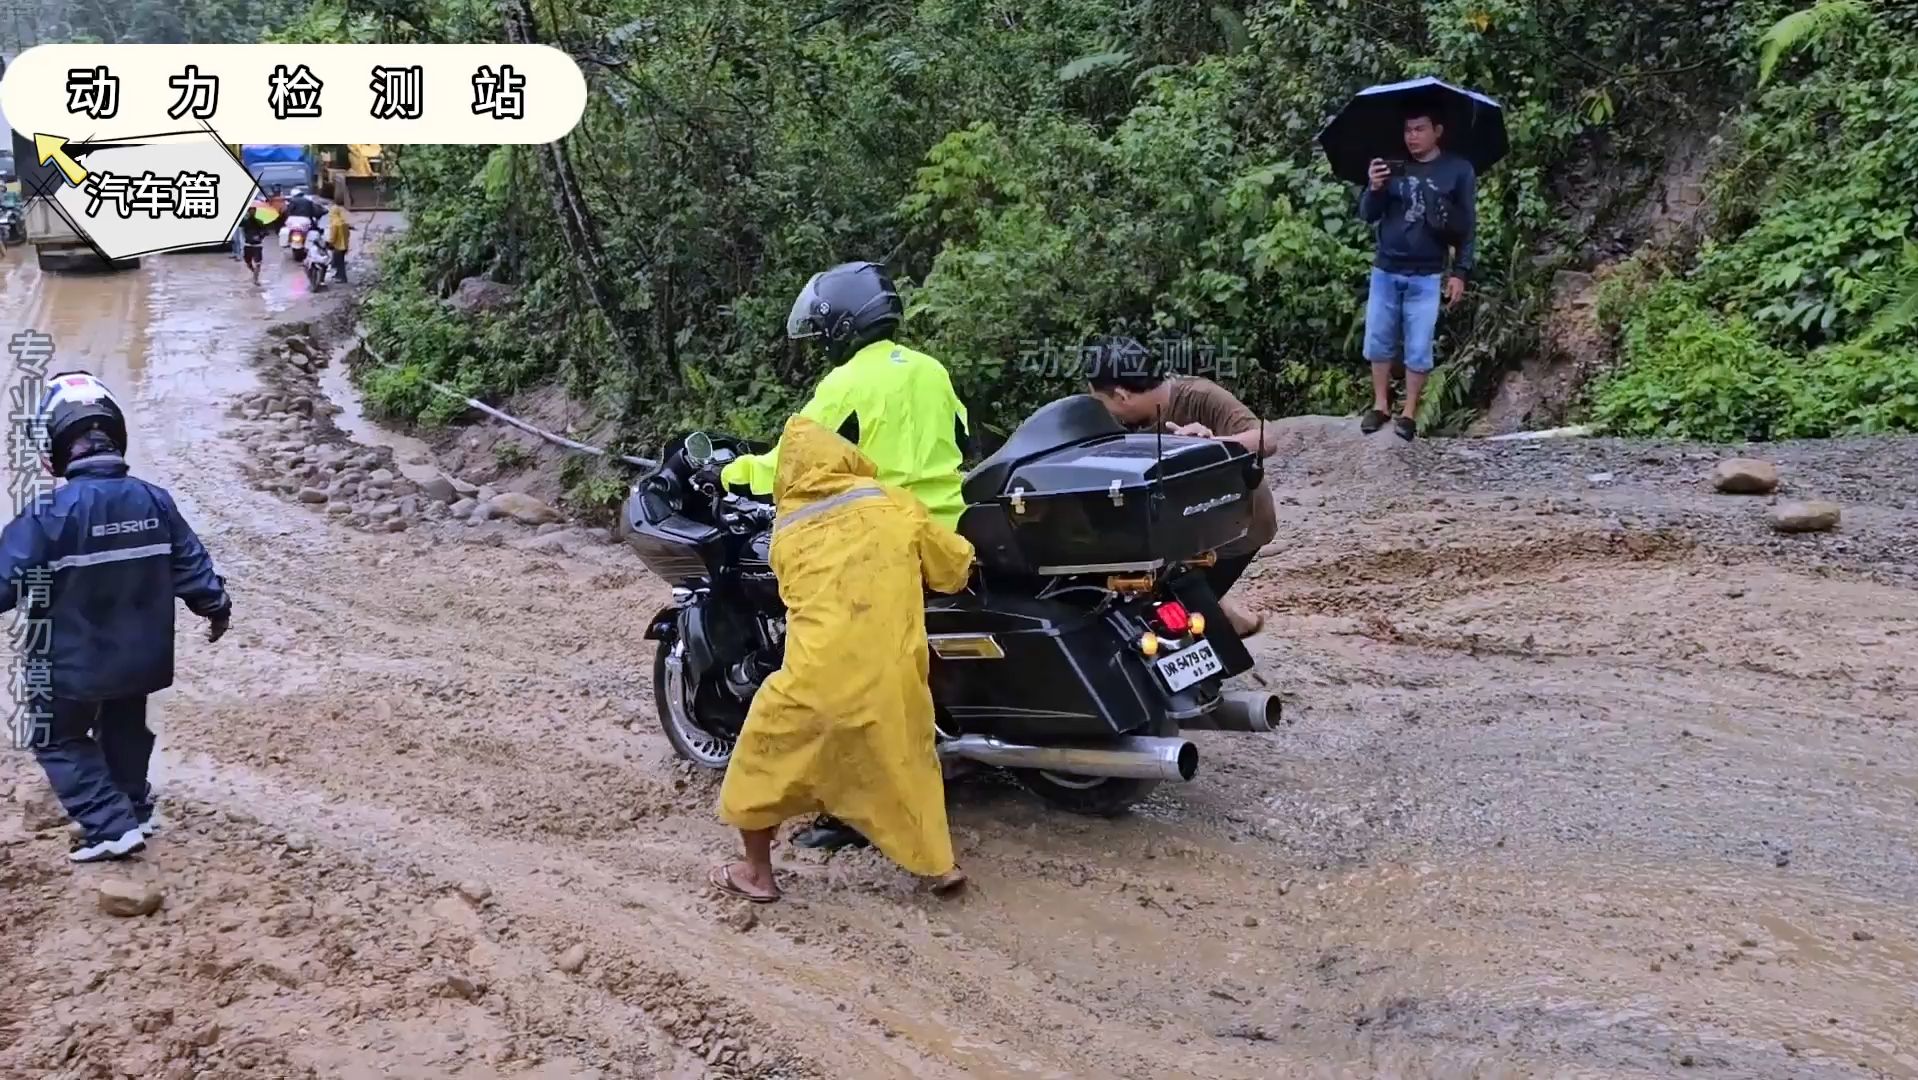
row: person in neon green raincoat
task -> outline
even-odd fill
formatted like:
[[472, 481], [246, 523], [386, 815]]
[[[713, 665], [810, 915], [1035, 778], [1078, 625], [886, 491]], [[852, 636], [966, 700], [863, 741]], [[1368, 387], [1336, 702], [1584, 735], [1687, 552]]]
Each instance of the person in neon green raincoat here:
[[[967, 415], [943, 366], [934, 358], [891, 340], [903, 316], [903, 306], [889, 276], [874, 262], [849, 262], [815, 275], [798, 296], [786, 325], [789, 338], [822, 340], [836, 366], [819, 382], [809, 403], [797, 413], [853, 443], [876, 466], [878, 481], [904, 489], [919, 498], [935, 521], [954, 529], [965, 506], [961, 491], [964, 438], [968, 430]], [[766, 454], [745, 456], [728, 465], [720, 477], [725, 485], [763, 495], [772, 492], [778, 465], [779, 447]]]

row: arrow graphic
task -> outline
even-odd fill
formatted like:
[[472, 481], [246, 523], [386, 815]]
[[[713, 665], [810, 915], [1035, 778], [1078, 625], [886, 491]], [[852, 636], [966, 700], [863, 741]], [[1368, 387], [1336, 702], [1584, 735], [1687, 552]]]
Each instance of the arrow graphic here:
[[64, 136], [40, 134], [34, 136], [36, 154], [40, 165], [52, 164], [59, 168], [72, 185], [81, 185], [89, 172], [78, 163], [78, 158], [95, 151], [141, 146], [149, 140], [160, 140], [184, 135], [213, 134], [209, 128], [205, 131], [180, 131], [140, 137], [131, 141], [92, 141], [72, 142]]
[[71, 184], [78, 186], [83, 182], [87, 174], [85, 169], [65, 150], [69, 140], [61, 136], [42, 134], [35, 134], [34, 139], [38, 163], [42, 165], [52, 164], [59, 168]]

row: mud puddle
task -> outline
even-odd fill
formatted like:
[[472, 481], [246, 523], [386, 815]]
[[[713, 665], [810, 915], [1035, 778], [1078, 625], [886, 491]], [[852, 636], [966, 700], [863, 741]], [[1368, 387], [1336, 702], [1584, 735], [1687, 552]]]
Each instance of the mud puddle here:
[[333, 416], [333, 422], [344, 434], [358, 444], [391, 449], [398, 473], [417, 483], [431, 480], [440, 473], [433, 463], [432, 450], [424, 441], [386, 428], [366, 416], [362, 395], [351, 379], [347, 359], [357, 346], [358, 334], [356, 330], [330, 349], [331, 362], [317, 373], [317, 382], [325, 397], [343, 410]]
[[[343, 452], [364, 472], [417, 465], [426, 447], [367, 420], [336, 356], [312, 382], [277, 373], [271, 408], [253, 391], [256, 333], [280, 320], [319, 321], [344, 292], [298, 296], [271, 261], [263, 288], [218, 254], [157, 259], [133, 274], [51, 280], [11, 261], [0, 273], [4, 322], [40, 328], [132, 389], [137, 469], [173, 487], [235, 590], [234, 632], [210, 649], [182, 619], [178, 685], [158, 702], [160, 798], [173, 826], [125, 873], [164, 886], [167, 906], [146, 921], [112, 920], [93, 905], [93, 877], [66, 867], [58, 827], [28, 827], [31, 759], [0, 759], [0, 946], [0, 1074], [11, 1075], [528, 1077], [1724, 1077], [1918, 1077], [1918, 737], [1905, 691], [1918, 683], [1912, 590], [1758, 553], [1723, 563], [1718, 534], [1668, 516], [1655, 529], [1613, 524], [1630, 485], [1572, 513], [1557, 482], [1475, 447], [1446, 464], [1447, 506], [1408, 490], [1448, 448], [1436, 439], [1371, 468], [1299, 477], [1314, 504], [1283, 503], [1280, 553], [1255, 567], [1246, 601], [1268, 606], [1258, 680], [1285, 695], [1288, 725], [1264, 739], [1204, 736], [1202, 773], [1118, 821], [1066, 818], [997, 781], [950, 785], [956, 841], [975, 885], [955, 903], [932, 902], [877, 855], [777, 852], [788, 899], [768, 910], [721, 901], [701, 882], [737, 842], [713, 817], [714, 781], [675, 762], [653, 717], [646, 624], [666, 592], [613, 545], [527, 550], [529, 527], [413, 519], [401, 533], [357, 529], [242, 471], [255, 457]], [[376, 458], [298, 423], [301, 397], [339, 404], [335, 426]], [[228, 451], [235, 393], [272, 421]], [[1294, 472], [1339, 459], [1330, 441]], [[1693, 497], [1674, 480], [1653, 509]]]

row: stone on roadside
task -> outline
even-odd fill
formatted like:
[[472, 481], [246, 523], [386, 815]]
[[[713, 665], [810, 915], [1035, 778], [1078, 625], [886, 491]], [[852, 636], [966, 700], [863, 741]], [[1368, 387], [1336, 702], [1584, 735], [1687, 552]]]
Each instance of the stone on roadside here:
[[570, 974], [575, 974], [582, 969], [588, 957], [587, 947], [582, 943], [576, 943], [562, 953], [555, 962], [560, 971]]
[[488, 883], [475, 879], [470, 879], [461, 882], [457, 888], [461, 896], [474, 905], [482, 905], [493, 893]]
[[311, 840], [302, 833], [290, 832], [283, 837], [283, 844], [288, 852], [307, 852], [311, 847]]
[[1762, 495], [1774, 492], [1780, 480], [1776, 467], [1769, 462], [1757, 459], [1739, 458], [1719, 462], [1714, 473], [1714, 485], [1719, 493]]
[[317, 487], [308, 486], [300, 489], [298, 493], [298, 498], [300, 502], [308, 504], [319, 504], [327, 502], [329, 496], [327, 491]]
[[491, 517], [509, 516], [523, 525], [535, 526], [557, 521], [560, 516], [557, 511], [537, 497], [519, 492], [506, 492], [495, 496], [486, 503]]
[[156, 885], [112, 878], [97, 885], [96, 896], [99, 909], [110, 915], [126, 918], [147, 916], [158, 910], [164, 902], [164, 892]]
[[1820, 500], [1811, 501], [1782, 503], [1772, 509], [1770, 519], [1773, 528], [1780, 533], [1806, 533], [1830, 531], [1840, 525], [1841, 509], [1836, 503]]
[[428, 498], [441, 503], [451, 503], [455, 500], [456, 492], [452, 481], [443, 476], [436, 476], [421, 484], [421, 490]]
[[369, 483], [389, 486], [395, 481], [396, 477], [392, 471], [382, 467], [372, 471], [367, 479]]
[[38, 832], [48, 829], [66, 826], [69, 822], [67, 813], [52, 792], [43, 788], [20, 797], [23, 827], [30, 832]]
[[562, 531], [567, 527], [563, 524], [555, 522], [550, 522], [538, 527], [536, 534], [542, 536]]
[[451, 505], [450, 512], [453, 517], [463, 520], [471, 516], [479, 505], [477, 501], [470, 497], [466, 497], [459, 500]]
[[447, 477], [456, 494], [462, 497], [474, 497], [478, 495], [480, 490], [478, 486], [455, 477]]
[[445, 975], [440, 988], [443, 996], [471, 1001], [477, 1000], [483, 993], [485, 989], [484, 981], [456, 973]]

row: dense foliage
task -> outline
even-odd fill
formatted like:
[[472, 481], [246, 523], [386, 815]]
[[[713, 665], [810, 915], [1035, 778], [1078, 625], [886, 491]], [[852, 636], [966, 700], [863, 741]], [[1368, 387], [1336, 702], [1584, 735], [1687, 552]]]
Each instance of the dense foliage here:
[[1622, 366], [1596, 390], [1597, 415], [1624, 432], [1725, 440], [1805, 437], [1918, 430], [1918, 198], [1911, 183], [1918, 171], [1918, 6], [1874, 8], [1857, 0], [1828, 0], [1779, 22], [1761, 46], [1771, 80], [1736, 123], [1731, 161], [1718, 177], [1719, 227], [1689, 267], [1671, 268], [1643, 261], [1610, 283], [1603, 313], [1623, 333]]
[[[374, 344], [390, 364], [369, 381], [377, 402], [406, 416], [436, 412], [423, 377], [490, 394], [558, 375], [620, 416], [637, 443], [689, 421], [764, 435], [804, 396], [821, 363], [781, 340], [783, 314], [807, 274], [844, 258], [884, 258], [909, 288], [908, 338], [947, 360], [974, 411], [1000, 429], [1072, 385], [1069, 350], [1086, 335], [1119, 327], [1198, 340], [1249, 401], [1267, 412], [1352, 407], [1363, 376], [1356, 343], [1371, 238], [1354, 215], [1356, 191], [1331, 177], [1312, 137], [1352, 91], [1374, 82], [1434, 72], [1504, 99], [1514, 152], [1482, 185], [1481, 267], [1471, 301], [1445, 321], [1448, 378], [1431, 399], [1434, 421], [1457, 417], [1487, 373], [1532, 349], [1545, 268], [1532, 255], [1565, 228], [1551, 178], [1601, 130], [1614, 156], [1637, 152], [1632, 136], [1678, 115], [1694, 83], [1721, 84], [1752, 62], [1728, 1], [1569, 5], [1498, 0], [1229, 4], [1176, 0], [838, 2], [807, 8], [726, 0], [561, 0], [538, 8], [531, 34], [579, 57], [594, 91], [587, 115], [562, 150], [408, 147], [403, 159], [414, 222], [369, 310]], [[307, 39], [401, 35], [440, 40], [499, 38], [507, 32], [489, 9], [434, 3], [399, 23], [370, 9], [322, 5], [297, 32]], [[454, 317], [438, 302], [464, 277], [482, 274], [520, 287], [519, 303], [489, 320]]]

